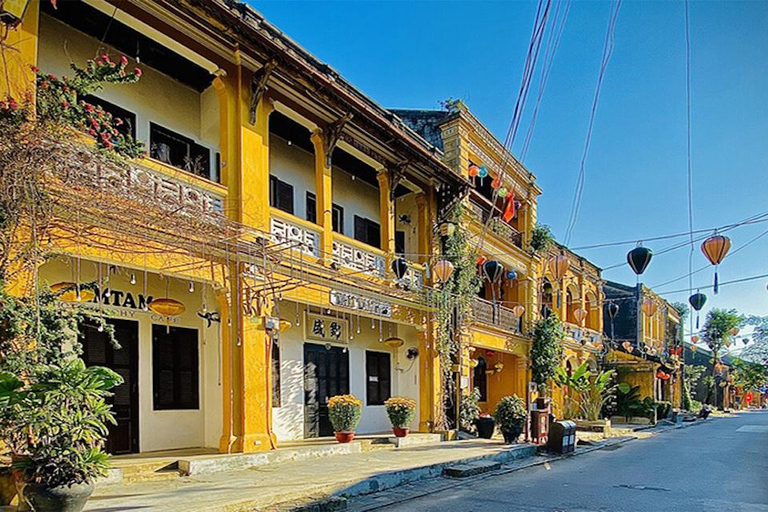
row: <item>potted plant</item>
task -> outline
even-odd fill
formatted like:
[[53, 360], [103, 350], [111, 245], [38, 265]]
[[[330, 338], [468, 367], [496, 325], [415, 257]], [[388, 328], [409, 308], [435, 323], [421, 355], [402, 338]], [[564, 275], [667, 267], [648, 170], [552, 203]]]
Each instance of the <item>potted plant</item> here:
[[110, 389], [122, 382], [122, 378], [110, 369], [99, 367], [86, 367], [82, 359], [74, 358], [57, 365], [44, 365], [37, 368], [31, 383], [26, 383], [9, 372], [0, 373], [0, 404], [13, 411], [16, 418], [16, 424], [25, 438], [23, 452], [14, 454], [13, 470], [24, 484], [22, 497], [38, 512], [80, 512], [93, 491], [93, 479], [107, 474], [109, 456], [102, 450], [107, 433], [107, 423], [116, 423], [110, 407], [105, 401]]
[[346, 395], [338, 395], [330, 398], [328, 406], [329, 412], [329, 418], [334, 430], [336, 439], [340, 443], [348, 443], [352, 441], [361, 417], [362, 406], [362, 402], [352, 394]]
[[478, 437], [486, 439], [492, 439], [495, 427], [495, 422], [493, 418], [490, 414], [486, 413], [480, 413], [475, 423], [476, 424]]
[[480, 391], [476, 388], [467, 394], [462, 394], [460, 405], [460, 420], [459, 427], [461, 431], [471, 434], [475, 434], [477, 422], [480, 414], [480, 408], [478, 404], [480, 397]]
[[502, 398], [497, 405], [493, 415], [495, 420], [503, 434], [505, 442], [509, 444], [516, 442], [522, 432], [527, 413], [525, 403], [521, 398], [516, 395], [508, 396]]
[[406, 437], [410, 431], [408, 426], [415, 417], [416, 409], [416, 401], [410, 398], [402, 397], [392, 397], [385, 401], [385, 405], [388, 417], [391, 423], [393, 432], [396, 437]]

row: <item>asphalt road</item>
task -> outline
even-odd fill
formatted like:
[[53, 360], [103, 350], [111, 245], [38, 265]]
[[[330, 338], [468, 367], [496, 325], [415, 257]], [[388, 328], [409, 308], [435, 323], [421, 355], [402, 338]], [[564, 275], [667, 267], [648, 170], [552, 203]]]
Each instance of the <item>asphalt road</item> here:
[[736, 512], [768, 512], [768, 410], [740, 414], [735, 417], [715, 419], [704, 424], [664, 433], [655, 437], [633, 441], [580, 456], [553, 462], [549, 469], [540, 466], [479, 481], [382, 509], [391, 512], [397, 511], [484, 512], [499, 511], [564, 512], [625, 511]]

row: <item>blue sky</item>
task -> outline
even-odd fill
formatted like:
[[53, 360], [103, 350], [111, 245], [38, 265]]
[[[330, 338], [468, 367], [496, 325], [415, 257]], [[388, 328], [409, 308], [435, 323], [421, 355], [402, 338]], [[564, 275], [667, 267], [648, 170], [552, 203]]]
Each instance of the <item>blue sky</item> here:
[[[501, 140], [506, 135], [519, 85], [536, 7], [536, 1], [498, 2], [255, 1], [250, 2], [282, 30], [385, 107], [436, 108], [440, 99], [460, 97]], [[586, 170], [586, 183], [580, 216], [569, 245], [576, 247], [618, 240], [628, 240], [687, 231], [684, 10], [682, 2], [623, 1], [618, 20], [614, 53], [606, 74]], [[767, 211], [768, 105], [768, 2], [691, 2], [694, 198], [694, 228], [699, 229], [724, 225]], [[539, 221], [551, 226], [558, 239], [564, 238], [595, 85], [610, 6], [607, 1], [573, 2], [543, 100], [526, 164], [536, 175], [544, 192], [539, 201]], [[732, 307], [749, 314], [768, 314], [768, 279], [724, 287], [717, 297], [707, 290], [708, 307]], [[768, 234], [721, 264], [721, 281], [768, 273]], [[688, 248], [657, 256], [642, 279], [651, 286], [687, 274]], [[623, 262], [630, 245], [579, 252], [604, 268]], [[735, 249], [768, 229], [767, 222], [729, 231]], [[604, 278], [634, 284], [634, 274], [625, 266], [604, 272]], [[711, 268], [695, 275], [694, 286], [712, 284]], [[687, 278], [656, 290], [662, 294], [687, 288]], [[694, 268], [707, 264], [696, 243]], [[671, 300], [686, 301], [688, 292], [665, 295]], [[666, 241], [645, 244], [659, 251], [672, 242]]]

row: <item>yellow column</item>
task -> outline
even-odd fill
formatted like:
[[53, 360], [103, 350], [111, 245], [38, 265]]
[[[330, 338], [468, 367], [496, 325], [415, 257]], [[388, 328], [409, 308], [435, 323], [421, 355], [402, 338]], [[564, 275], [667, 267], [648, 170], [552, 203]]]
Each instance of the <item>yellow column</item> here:
[[431, 250], [431, 231], [433, 223], [430, 212], [428, 199], [426, 194], [422, 193], [416, 196], [416, 200], [418, 215], [418, 242], [417, 251], [419, 254], [418, 258], [409, 257], [409, 259], [416, 261], [421, 264], [428, 263]]
[[434, 330], [437, 324], [432, 324], [423, 332], [419, 333], [419, 347], [420, 355], [419, 360], [420, 382], [419, 391], [420, 395], [419, 430], [423, 432], [428, 432], [434, 430], [436, 413], [440, 404], [441, 377], [440, 360], [439, 355], [434, 345], [435, 341]]
[[[226, 326], [224, 330], [223, 355], [224, 430], [220, 444], [221, 451], [250, 452], [269, 449], [275, 441], [270, 432], [270, 396], [268, 340], [262, 319], [271, 312], [268, 305], [258, 312], [260, 316], [255, 323], [244, 314], [244, 284], [241, 280], [243, 263], [233, 263], [230, 267], [229, 300], [222, 303], [222, 322]], [[243, 67], [237, 67], [226, 81], [217, 85], [223, 105], [222, 119], [226, 119], [222, 134], [223, 141], [227, 142], [228, 159], [224, 178], [229, 190], [229, 215], [236, 220], [265, 231], [269, 230], [269, 115], [274, 107], [264, 98], [258, 105], [255, 125], [249, 123], [249, 76], [244, 76]]]
[[[34, 92], [34, 74], [31, 69], [37, 62], [37, 48], [39, 24], [39, 0], [31, 0], [21, 24], [14, 28], [9, 30], [6, 38], [2, 43], [5, 48], [3, 52], [3, 57], [0, 61], [0, 100], [10, 96], [18, 100], [22, 100], [27, 92]], [[5, 25], [2, 25], [2, 30], [5, 30]]]
[[380, 248], [386, 252], [388, 260], [391, 258], [395, 250], [395, 230], [394, 203], [390, 200], [391, 194], [391, 185], [388, 172], [383, 170], [378, 172], [377, 176], [379, 183], [380, 220], [381, 226], [381, 244]]
[[320, 237], [320, 245], [321, 257], [324, 264], [329, 265], [333, 262], [333, 237], [332, 214], [332, 168], [327, 163], [324, 134], [321, 129], [316, 129], [311, 136], [315, 152], [315, 191], [316, 195], [317, 221], [322, 229]]

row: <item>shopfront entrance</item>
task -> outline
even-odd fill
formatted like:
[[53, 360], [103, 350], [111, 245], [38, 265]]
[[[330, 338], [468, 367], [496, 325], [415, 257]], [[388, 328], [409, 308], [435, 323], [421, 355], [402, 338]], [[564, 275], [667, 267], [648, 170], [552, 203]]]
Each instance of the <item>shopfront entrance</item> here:
[[349, 362], [349, 353], [340, 347], [304, 343], [304, 417], [305, 423], [304, 434], [306, 438], [322, 437], [334, 435], [328, 414], [328, 401], [332, 396], [350, 393]]

